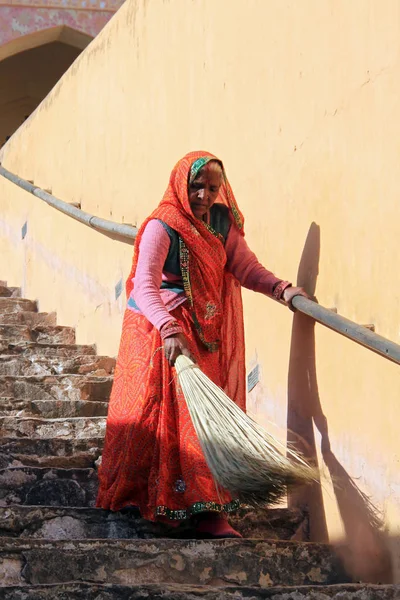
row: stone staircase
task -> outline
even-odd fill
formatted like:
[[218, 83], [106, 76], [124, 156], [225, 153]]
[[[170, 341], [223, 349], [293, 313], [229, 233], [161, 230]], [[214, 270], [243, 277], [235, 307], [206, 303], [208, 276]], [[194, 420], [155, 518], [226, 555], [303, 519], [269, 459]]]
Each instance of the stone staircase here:
[[96, 464], [101, 454], [114, 359], [96, 355], [95, 346], [75, 344], [75, 330], [57, 325], [55, 315], [38, 312], [36, 303], [19, 297], [19, 290], [0, 282], [0, 535], [0, 600], [48, 599], [97, 600], [192, 599], [217, 600], [262, 599], [287, 600], [341, 598], [393, 600], [400, 597], [400, 589], [393, 586], [371, 586], [352, 583], [331, 546], [307, 542], [308, 518], [300, 511], [285, 509], [263, 510], [242, 509], [239, 515], [232, 518], [232, 523], [246, 537], [241, 540], [196, 540], [188, 525], [175, 529], [143, 521], [135, 510], [112, 513], [94, 508], [97, 488]]

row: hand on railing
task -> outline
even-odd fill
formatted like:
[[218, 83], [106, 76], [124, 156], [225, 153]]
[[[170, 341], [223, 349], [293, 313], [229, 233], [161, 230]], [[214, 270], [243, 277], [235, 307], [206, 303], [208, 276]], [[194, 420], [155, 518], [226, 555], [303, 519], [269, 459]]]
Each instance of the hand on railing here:
[[312, 299], [302, 287], [296, 287], [290, 286], [285, 289], [282, 295], [282, 299], [293, 312], [296, 310], [292, 303], [292, 301], [295, 296], [302, 296], [308, 299]]

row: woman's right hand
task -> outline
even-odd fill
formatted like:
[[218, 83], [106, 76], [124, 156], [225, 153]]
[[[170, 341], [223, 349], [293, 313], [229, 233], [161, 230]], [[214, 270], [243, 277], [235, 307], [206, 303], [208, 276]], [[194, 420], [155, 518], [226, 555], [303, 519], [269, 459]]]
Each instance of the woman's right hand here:
[[191, 355], [189, 348], [188, 342], [184, 334], [181, 333], [165, 338], [163, 343], [164, 347], [164, 352], [167, 359], [170, 365], [174, 366], [177, 357], [182, 354], [188, 357], [194, 361], [193, 357]]

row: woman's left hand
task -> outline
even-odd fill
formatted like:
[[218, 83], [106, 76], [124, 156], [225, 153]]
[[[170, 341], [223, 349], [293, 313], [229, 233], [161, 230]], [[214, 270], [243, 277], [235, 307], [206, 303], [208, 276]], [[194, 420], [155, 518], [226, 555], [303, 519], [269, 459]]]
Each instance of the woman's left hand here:
[[282, 295], [282, 300], [287, 304], [290, 309], [294, 311], [295, 309], [292, 304], [292, 301], [294, 297], [299, 295], [304, 297], [310, 299], [310, 297], [305, 290], [301, 287], [289, 287], [284, 290], [284, 291]]

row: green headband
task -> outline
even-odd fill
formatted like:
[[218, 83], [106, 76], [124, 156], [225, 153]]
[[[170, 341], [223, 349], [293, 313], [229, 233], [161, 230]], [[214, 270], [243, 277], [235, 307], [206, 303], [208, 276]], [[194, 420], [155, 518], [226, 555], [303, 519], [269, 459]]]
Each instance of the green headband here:
[[190, 183], [192, 183], [196, 178], [200, 170], [209, 162], [217, 159], [210, 157], [202, 157], [198, 159], [191, 165], [190, 171], [189, 182]]

